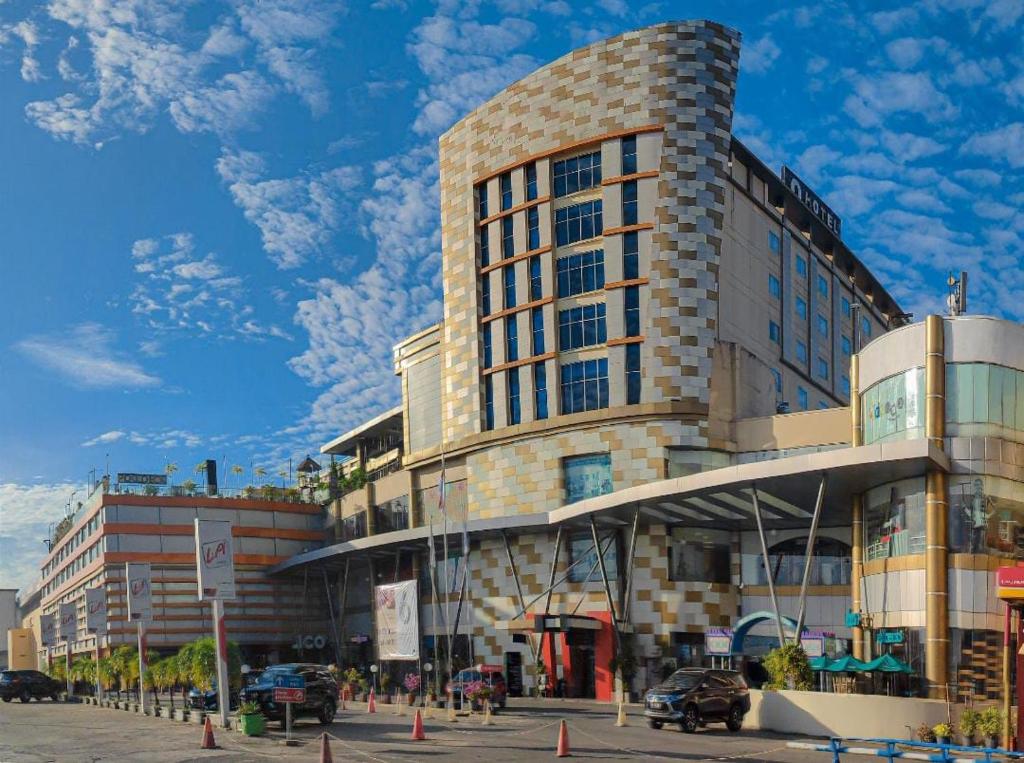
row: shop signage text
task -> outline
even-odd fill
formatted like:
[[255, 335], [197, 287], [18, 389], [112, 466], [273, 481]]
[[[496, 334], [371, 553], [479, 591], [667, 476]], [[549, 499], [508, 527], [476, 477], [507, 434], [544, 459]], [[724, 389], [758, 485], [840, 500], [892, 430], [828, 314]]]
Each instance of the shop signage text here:
[[841, 238], [841, 229], [842, 221], [806, 184], [787, 167], [783, 165], [782, 172], [782, 180], [784, 184], [811, 213], [831, 232], [838, 238]]

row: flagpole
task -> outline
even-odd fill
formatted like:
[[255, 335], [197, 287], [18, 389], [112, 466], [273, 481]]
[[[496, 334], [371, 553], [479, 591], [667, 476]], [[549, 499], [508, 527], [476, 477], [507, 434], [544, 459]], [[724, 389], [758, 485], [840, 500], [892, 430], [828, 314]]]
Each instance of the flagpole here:
[[436, 557], [432, 524], [432, 517], [428, 515], [428, 572], [431, 584], [431, 595], [432, 599], [431, 606], [433, 639], [435, 692], [438, 697], [440, 696], [440, 664], [438, 658], [438, 641], [437, 618], [438, 603], [436, 581]]

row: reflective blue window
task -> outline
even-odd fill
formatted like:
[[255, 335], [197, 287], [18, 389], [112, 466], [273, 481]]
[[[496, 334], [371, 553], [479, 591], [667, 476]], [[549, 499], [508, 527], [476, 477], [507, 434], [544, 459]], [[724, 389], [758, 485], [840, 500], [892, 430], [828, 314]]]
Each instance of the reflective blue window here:
[[796, 354], [797, 360], [801, 362], [806, 363], [808, 358], [807, 347], [805, 343], [798, 340], [796, 343]]
[[828, 337], [828, 322], [826, 318], [819, 314], [816, 317], [816, 325], [818, 334], [824, 337]]
[[599, 409], [608, 407], [607, 358], [601, 358], [562, 365], [560, 372], [561, 412], [565, 414]]
[[625, 336], [630, 337], [640, 336], [640, 310], [639, 287], [634, 286], [624, 288], [624, 314]]
[[796, 258], [796, 270], [797, 274], [801, 276], [806, 277], [807, 273], [807, 262], [805, 258], [797, 254]]
[[507, 371], [507, 394], [509, 425], [515, 425], [521, 423], [521, 408], [520, 395], [519, 368], [512, 368]]
[[484, 378], [485, 396], [485, 430], [494, 430], [494, 413], [493, 390], [493, 377], [489, 375]]
[[795, 302], [797, 315], [802, 319], [807, 320], [807, 304], [805, 300], [801, 297], [797, 297]]
[[480, 228], [480, 262], [482, 267], [486, 267], [490, 263], [489, 254], [489, 225], [486, 225]]
[[638, 233], [634, 231], [623, 234], [622, 238], [623, 254], [623, 277], [627, 280], [639, 278]]
[[777, 344], [781, 343], [781, 330], [778, 324], [773, 321], [769, 321], [769, 340]]
[[851, 391], [850, 380], [848, 376], [844, 375], [841, 378], [841, 390], [844, 395], [849, 396]]
[[778, 369], [772, 368], [771, 371], [774, 381], [774, 387], [776, 392], [781, 393], [783, 388], [783, 381], [781, 372]]
[[510, 215], [501, 219], [502, 235], [502, 257], [507, 259], [514, 256], [514, 232], [513, 217]]
[[501, 206], [502, 211], [512, 208], [512, 194], [511, 173], [507, 172], [500, 176], [500, 184]]
[[528, 229], [528, 250], [534, 250], [540, 248], [539, 231], [539, 211], [537, 206], [531, 208], [527, 211]]
[[601, 179], [600, 151], [555, 162], [553, 168], [554, 196], [560, 197], [600, 185]]
[[781, 287], [779, 279], [775, 276], [769, 273], [768, 280], [769, 292], [771, 297], [776, 298], [780, 298], [781, 294]]
[[819, 293], [822, 297], [827, 298], [828, 296], [828, 284], [826, 279], [821, 275], [817, 275], [817, 284]]
[[537, 198], [537, 177], [536, 164], [532, 163], [527, 166], [525, 171], [526, 177], [526, 200], [533, 200]]
[[841, 310], [844, 317], [850, 317], [851, 311], [851, 304], [848, 298], [844, 297], [841, 298]]
[[491, 310], [491, 302], [490, 279], [489, 274], [483, 274], [481, 281], [481, 300], [482, 314], [485, 316], [490, 314]]
[[482, 346], [483, 352], [483, 364], [485, 369], [489, 368], [493, 365], [492, 356], [492, 323], [488, 323], [483, 326], [482, 332], [483, 336]]
[[821, 357], [818, 357], [817, 362], [818, 367], [817, 370], [818, 376], [824, 380], [829, 379], [829, 364], [827, 360]]
[[502, 268], [504, 287], [504, 309], [516, 307], [515, 268], [513, 264]]
[[841, 335], [841, 350], [843, 354], [847, 356], [851, 355], [852, 350], [852, 346], [850, 338], [845, 335]]
[[548, 401], [546, 379], [546, 370], [545, 363], [541, 362], [533, 365], [535, 408], [535, 418], [539, 420], [548, 418]]
[[604, 266], [604, 253], [602, 249], [565, 256], [558, 259], [556, 263], [557, 279], [557, 293], [560, 298], [602, 289], [605, 283]]
[[798, 405], [801, 410], [808, 410], [808, 394], [806, 389], [802, 387], [798, 387], [797, 391], [798, 395]]
[[637, 140], [636, 136], [628, 136], [621, 139], [621, 151], [622, 173], [624, 175], [633, 174], [637, 172]]
[[605, 343], [606, 339], [605, 303], [600, 303], [561, 310], [559, 314], [559, 349], [563, 351]]
[[872, 329], [870, 321], [867, 317], [862, 317], [862, 329], [863, 335], [866, 340], [870, 339], [872, 334]]
[[488, 218], [488, 204], [486, 184], [481, 184], [477, 189], [478, 213], [478, 218], [481, 220]]
[[539, 255], [535, 255], [529, 259], [530, 292], [530, 300], [535, 301], [542, 298], [542, 282], [541, 263]]
[[621, 184], [622, 200], [622, 225], [635, 225], [638, 221], [638, 194], [637, 181], [629, 181]]
[[556, 245], [562, 246], [599, 236], [603, 231], [602, 200], [594, 200], [556, 210], [555, 217]]
[[544, 340], [544, 331], [543, 308], [538, 307], [531, 309], [532, 355], [543, 355], [545, 351]]
[[780, 254], [781, 250], [781, 245], [779, 236], [773, 231], [768, 231], [768, 244], [770, 252], [776, 255]]
[[641, 389], [641, 367], [640, 355], [641, 345], [637, 343], [626, 345], [626, 400], [627, 404], [638, 404], [640, 401]]
[[517, 316], [514, 314], [508, 316], [504, 319], [505, 327], [505, 348], [506, 352], [505, 357], [505, 362], [512, 362], [518, 360], [518, 343]]

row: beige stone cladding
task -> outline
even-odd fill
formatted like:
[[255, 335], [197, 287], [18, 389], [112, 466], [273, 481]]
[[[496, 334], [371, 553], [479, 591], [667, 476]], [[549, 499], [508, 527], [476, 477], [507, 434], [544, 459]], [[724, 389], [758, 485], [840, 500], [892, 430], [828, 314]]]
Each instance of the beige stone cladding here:
[[519, 81], [458, 123], [440, 139], [442, 243], [445, 298], [443, 408], [446, 440], [452, 443], [482, 430], [482, 402], [475, 229], [474, 184], [505, 167], [569, 145], [655, 125], [664, 130], [652, 240], [649, 305], [644, 344], [645, 392], [652, 402], [676, 399], [707, 404], [712, 351], [715, 339], [718, 289], [717, 283], [734, 92], [739, 50], [739, 34], [723, 26], [705, 21], [662, 24], [634, 31], [577, 50]]
[[[636, 547], [631, 613], [637, 653], [641, 655], [657, 644], [667, 656], [674, 632], [703, 632], [708, 626], [729, 626], [739, 614], [739, 597], [735, 585], [669, 581], [668, 538], [665, 525], [641, 525]], [[506, 651], [530, 651], [512, 640], [513, 631], [506, 627], [520, 611], [515, 584], [502, 541], [489, 539], [474, 545], [470, 557], [470, 593], [475, 622], [474, 657], [479, 661], [500, 663]], [[547, 533], [508, 534], [509, 544], [516, 563], [524, 598], [528, 602], [546, 590], [554, 551], [555, 531]], [[608, 611], [606, 596], [600, 579], [585, 583], [565, 582], [555, 588], [550, 611], [564, 614]], [[556, 574], [560, 578], [572, 563], [564, 539]], [[612, 596], [619, 608], [619, 581], [612, 580]], [[628, 540], [628, 528], [620, 537], [620, 559]], [[533, 675], [533, 660], [524, 656], [524, 670]], [[528, 610], [534, 614], [543, 612], [544, 598]], [[539, 638], [534, 635], [534, 645], [539, 648]], [[738, 577], [738, 562], [734, 574]]]
[[468, 502], [471, 518], [482, 519], [555, 510], [565, 503], [563, 459], [576, 455], [610, 453], [613, 489], [618, 490], [666, 478], [667, 446], [690, 447], [704, 445], [700, 425], [676, 420], [626, 422], [560, 432], [489, 447], [472, 452], [467, 456]]

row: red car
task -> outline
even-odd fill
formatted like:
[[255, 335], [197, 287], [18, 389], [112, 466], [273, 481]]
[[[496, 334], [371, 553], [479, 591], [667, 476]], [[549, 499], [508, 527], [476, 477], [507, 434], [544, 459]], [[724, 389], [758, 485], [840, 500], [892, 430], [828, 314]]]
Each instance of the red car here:
[[505, 708], [507, 700], [507, 688], [501, 666], [487, 664], [461, 670], [446, 687], [453, 697], [454, 705], [459, 706], [462, 702], [463, 687], [468, 684], [479, 681], [491, 687], [491, 695], [490, 702], [492, 709]]

